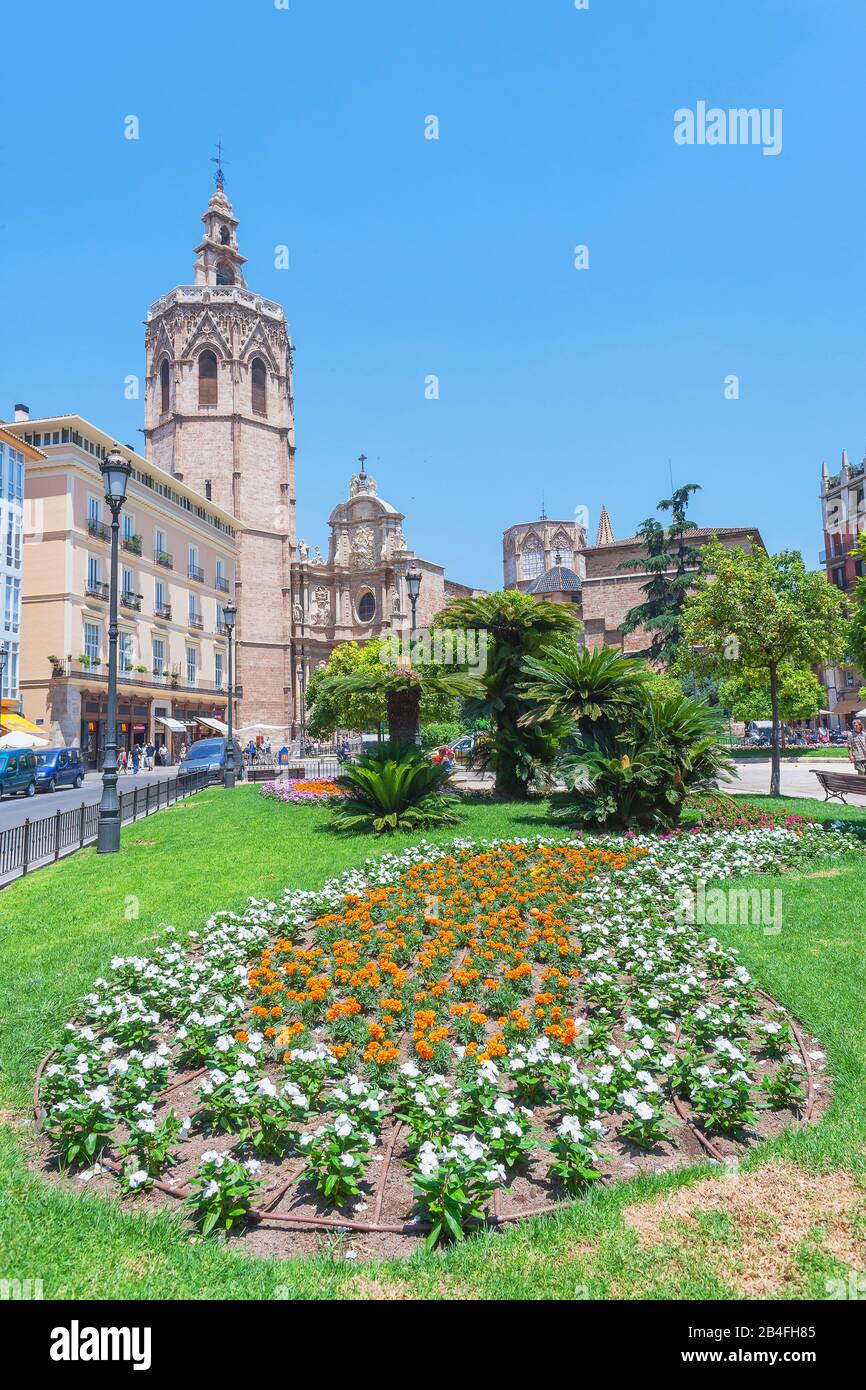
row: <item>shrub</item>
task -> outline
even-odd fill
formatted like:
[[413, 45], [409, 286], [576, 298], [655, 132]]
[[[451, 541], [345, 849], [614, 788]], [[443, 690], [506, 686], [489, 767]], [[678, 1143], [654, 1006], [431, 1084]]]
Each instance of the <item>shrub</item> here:
[[450, 774], [442, 764], [433, 764], [415, 747], [395, 747], [385, 744], [346, 769], [336, 780], [337, 786], [346, 793], [342, 801], [332, 803], [332, 821], [338, 829], [379, 833], [401, 829], [408, 830], [455, 823], [459, 818], [449, 800], [441, 795], [450, 783]]
[[553, 818], [567, 823], [600, 826], [670, 827], [678, 822], [688, 793], [713, 791], [719, 776], [729, 772], [730, 760], [718, 737], [718, 716], [705, 703], [683, 695], [660, 694], [637, 671], [635, 662], [615, 655], [607, 657], [603, 670], [597, 670], [598, 654], [586, 653], [563, 674], [553, 662], [547, 683], [538, 662], [533, 663], [531, 692], [562, 712], [570, 708], [575, 720], [574, 750], [560, 758], [556, 771], [568, 790], [553, 797]]

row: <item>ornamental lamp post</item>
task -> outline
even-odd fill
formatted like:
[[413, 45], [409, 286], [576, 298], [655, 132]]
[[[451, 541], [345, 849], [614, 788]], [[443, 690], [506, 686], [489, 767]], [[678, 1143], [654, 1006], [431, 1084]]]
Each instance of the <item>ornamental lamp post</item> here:
[[233, 722], [234, 684], [233, 642], [237, 611], [237, 604], [231, 600], [223, 608], [224, 624], [228, 640], [228, 732], [223, 783], [225, 788], [233, 788], [236, 784], [237, 772], [235, 764], [235, 756]]
[[422, 575], [419, 569], [412, 567], [406, 571], [406, 579], [409, 598], [411, 606], [411, 630], [413, 637], [416, 631], [416, 610], [422, 579]]
[[119, 517], [126, 495], [132, 465], [115, 447], [100, 462], [106, 502], [111, 510], [110, 592], [109, 607], [109, 651], [107, 701], [107, 728], [97, 835], [97, 853], [117, 853], [120, 848], [120, 806], [117, 790], [117, 659], [118, 637], [118, 551]]
[[3, 696], [3, 688], [5, 684], [6, 669], [9, 653], [9, 644], [4, 641], [0, 646], [0, 700]]
[[305, 756], [306, 750], [306, 720], [305, 697], [305, 674], [303, 660], [297, 665], [297, 675], [299, 690], [299, 697], [301, 721], [300, 740], [300, 746], [299, 755], [302, 760]]
[[[415, 638], [417, 623], [417, 605], [422, 579], [421, 570], [414, 566], [408, 569], [406, 573], [406, 581], [411, 607], [411, 634], [413, 639]], [[415, 741], [416, 746], [421, 746], [420, 718], [416, 716]], [[414, 649], [412, 655], [414, 661]]]

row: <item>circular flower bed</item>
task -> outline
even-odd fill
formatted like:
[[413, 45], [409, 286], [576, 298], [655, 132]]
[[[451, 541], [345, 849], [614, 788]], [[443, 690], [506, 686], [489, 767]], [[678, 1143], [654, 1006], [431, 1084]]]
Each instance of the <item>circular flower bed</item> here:
[[759, 991], [736, 957], [678, 906], [693, 882], [804, 865], [848, 846], [843, 837], [809, 826], [681, 836], [418, 845], [400, 856], [386, 855], [312, 893], [287, 890], [279, 903], [251, 901], [244, 915], [221, 913], [182, 947], [173, 936], [150, 957], [115, 958], [109, 979], [97, 980], [60, 1050], [40, 1070], [40, 1112], [51, 1161], [106, 1188], [114, 1183], [152, 1204], [180, 1199], [203, 1232], [243, 1228], [252, 1249], [273, 1254], [302, 1247], [320, 1227], [350, 1228], [371, 1252], [400, 1252], [421, 1235], [431, 1242], [459, 1238], [476, 1223], [514, 1221], [605, 1181], [706, 1158], [731, 1159], [747, 1144], [811, 1113], [820, 1089], [820, 1055], [784, 1010]]
[[260, 794], [264, 797], [284, 802], [297, 803], [322, 803], [331, 801], [334, 797], [344, 797], [347, 793], [331, 779], [317, 779], [291, 780], [287, 778], [277, 778], [262, 785]]

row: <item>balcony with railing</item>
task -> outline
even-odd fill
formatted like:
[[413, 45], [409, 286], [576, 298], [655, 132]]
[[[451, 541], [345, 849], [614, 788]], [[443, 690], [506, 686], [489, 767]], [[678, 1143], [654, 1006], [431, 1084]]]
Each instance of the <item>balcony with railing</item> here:
[[[194, 683], [189, 683], [179, 670], [138, 670], [131, 666], [127, 670], [118, 669], [118, 685], [124, 687], [158, 690], [170, 689], [185, 693], [192, 692], [213, 696], [225, 695], [225, 685], [203, 680], [197, 673]], [[102, 685], [107, 684], [108, 675], [107, 662], [91, 661], [66, 657], [54, 663], [51, 678], [56, 681], [68, 680], [85, 681]], [[241, 691], [239, 687], [235, 696], [241, 699]]]
[[155, 607], [154, 612], [155, 618], [165, 621], [171, 621], [172, 615], [172, 604], [162, 604]]
[[173, 569], [173, 558], [171, 554], [162, 550], [156, 550], [154, 553], [154, 563], [167, 569]]
[[137, 612], [141, 612], [142, 595], [128, 590], [120, 593], [120, 603], [122, 607], [128, 610]]
[[142, 539], [140, 535], [126, 535], [122, 537], [122, 546], [125, 551], [140, 556], [142, 553]]
[[193, 580], [199, 583], [204, 583], [204, 578], [205, 578], [203, 569], [198, 566], [189, 563], [188, 570], [188, 577]]
[[218, 619], [215, 625], [215, 631], [217, 635], [223, 636], [227, 636], [228, 632], [228, 629], [224, 619]]
[[88, 533], [91, 537], [102, 540], [108, 540], [109, 534], [109, 529], [105, 523], [98, 519], [93, 517], [88, 517], [88, 521], [87, 525]]
[[86, 583], [86, 596], [108, 602], [110, 595], [110, 589], [108, 584], [98, 581]]
[[215, 578], [215, 587], [221, 591], [228, 594], [230, 590], [229, 582], [223, 575], [217, 574]]
[[203, 615], [199, 612], [190, 612], [188, 616], [188, 626], [190, 629], [203, 630], [204, 626]]

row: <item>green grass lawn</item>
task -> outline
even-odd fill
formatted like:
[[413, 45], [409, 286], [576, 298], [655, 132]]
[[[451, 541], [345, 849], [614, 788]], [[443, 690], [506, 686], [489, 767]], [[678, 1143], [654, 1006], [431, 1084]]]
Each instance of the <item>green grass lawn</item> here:
[[[310, 887], [384, 849], [402, 849], [410, 837], [382, 841], [330, 834], [321, 808], [283, 805], [262, 799], [253, 786], [230, 793], [212, 789], [123, 830], [123, 854], [105, 859], [88, 849], [0, 892], [0, 1108], [0, 1243], [3, 1278], [42, 1278], [46, 1298], [231, 1298], [408, 1296], [430, 1298], [703, 1298], [741, 1296], [745, 1284], [730, 1274], [751, 1258], [747, 1222], [699, 1211], [648, 1244], [623, 1210], [662, 1193], [677, 1196], [712, 1170], [701, 1168], [599, 1191], [553, 1216], [498, 1234], [484, 1234], [445, 1254], [417, 1254], [408, 1262], [366, 1266], [347, 1262], [340, 1239], [328, 1239], [313, 1260], [255, 1261], [222, 1244], [195, 1242], [177, 1216], [140, 1216], [132, 1203], [69, 1194], [29, 1170], [31, 1090], [35, 1068], [91, 983], [114, 954], [152, 948], [162, 924], [171, 922], [182, 932], [200, 925], [212, 911], [276, 894], [283, 886]], [[866, 858], [851, 855], [832, 877], [787, 876], [771, 882], [783, 891], [783, 930], [776, 938], [745, 928], [713, 929], [728, 944], [736, 944], [762, 985], [791, 1007], [826, 1048], [834, 1073], [834, 1104], [818, 1126], [781, 1137], [749, 1155], [743, 1182], [764, 1171], [783, 1184], [794, 1167], [807, 1171], [819, 1191], [862, 1180], [866, 1147], [866, 954], [863, 925], [866, 900]], [[848, 1271], [847, 1247], [836, 1240], [819, 1205], [792, 1248], [778, 1296], [825, 1297], [824, 1279]], [[448, 840], [458, 833], [481, 837], [549, 831], [544, 802], [524, 805], [469, 804], [462, 827], [430, 833], [429, 839]], [[785, 799], [785, 807], [825, 818], [866, 823], [866, 811]]]

